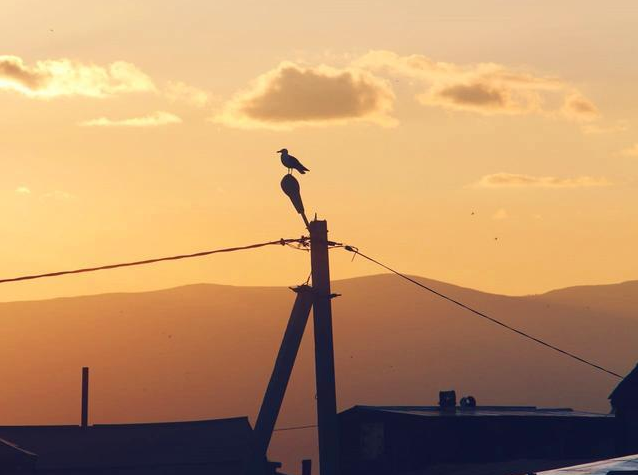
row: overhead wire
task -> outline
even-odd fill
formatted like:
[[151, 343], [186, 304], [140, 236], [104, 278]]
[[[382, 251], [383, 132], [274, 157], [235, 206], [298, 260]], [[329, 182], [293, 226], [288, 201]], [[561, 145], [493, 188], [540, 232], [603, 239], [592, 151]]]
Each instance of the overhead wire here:
[[147, 265], [161, 262], [187, 259], [206, 256], [219, 253], [227, 253], [264, 247], [274, 245], [290, 245], [293, 243], [302, 243], [307, 242], [308, 238], [302, 237], [294, 239], [282, 239], [253, 244], [248, 245], [217, 249], [185, 254], [181, 254], [148, 259], [89, 267], [70, 270], [57, 271], [39, 274], [34, 274], [0, 279], [0, 284], [21, 281], [63, 276], [64, 275], [84, 273], [127, 267]]
[[377, 265], [433, 294], [454, 304], [478, 316], [532, 341], [539, 344], [586, 365], [620, 379], [624, 378], [622, 375], [566, 350], [564, 350], [550, 343], [512, 326], [502, 321], [488, 315], [458, 300], [448, 296], [418, 281], [363, 253], [354, 246], [344, 245], [344, 249], [357, 255]]
[[[299, 238], [275, 240], [241, 246], [230, 247], [185, 254], [180, 254], [155, 258], [67, 270], [5, 278], [0, 279], [0, 284], [14, 282], [63, 276], [64, 275], [85, 273], [127, 267], [147, 265], [161, 262], [195, 258], [221, 253], [227, 253], [259, 248], [274, 245], [288, 246], [295, 249], [308, 251], [310, 241], [308, 237], [303, 236]], [[566, 356], [617, 378], [623, 379], [622, 375], [582, 357], [554, 345], [493, 317], [443, 293], [432, 288], [361, 252], [357, 247], [337, 242], [329, 241], [328, 244], [331, 249], [342, 248], [354, 254], [353, 259], [358, 255], [423, 289], [462, 308], [505, 329]]]
[[316, 424], [310, 424], [308, 425], [292, 426], [286, 427], [282, 427], [273, 429], [273, 431], [288, 431], [306, 429], [318, 427], [318, 425]]
[[[14, 282], [62, 276], [66, 275], [92, 272], [127, 267], [147, 265], [162, 262], [202, 257], [219, 253], [227, 253], [260, 248], [273, 245], [287, 246], [296, 250], [309, 251], [310, 239], [304, 236], [294, 239], [282, 239], [246, 245], [182, 254], [90, 267], [13, 277], [0, 279], [0, 284]], [[360, 251], [357, 247], [338, 242], [328, 241], [329, 249], [343, 248], [353, 254], [353, 260], [357, 255], [381, 267], [403, 279], [492, 323], [579, 362], [623, 380], [622, 375], [566, 350], [560, 348], [550, 343], [512, 326], [441, 292], [434, 289]], [[290, 431], [316, 428], [317, 424], [277, 427], [274, 431]], [[310, 281], [310, 274], [305, 284]]]

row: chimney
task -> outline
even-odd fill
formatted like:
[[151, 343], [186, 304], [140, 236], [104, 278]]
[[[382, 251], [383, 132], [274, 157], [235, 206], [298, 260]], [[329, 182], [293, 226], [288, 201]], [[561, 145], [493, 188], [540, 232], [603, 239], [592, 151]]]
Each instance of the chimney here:
[[445, 411], [456, 411], [456, 394], [454, 390], [448, 391], [439, 391], [439, 404], [440, 410]]
[[81, 427], [84, 428], [88, 427], [88, 408], [89, 386], [89, 367], [82, 367], [82, 389], [81, 412]]

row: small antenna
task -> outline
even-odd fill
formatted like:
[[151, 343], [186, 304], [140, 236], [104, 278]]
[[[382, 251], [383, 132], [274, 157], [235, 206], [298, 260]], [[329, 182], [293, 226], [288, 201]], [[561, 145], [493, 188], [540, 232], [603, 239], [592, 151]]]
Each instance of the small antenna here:
[[81, 409], [81, 428], [88, 428], [88, 423], [89, 387], [89, 367], [82, 367], [82, 386]]

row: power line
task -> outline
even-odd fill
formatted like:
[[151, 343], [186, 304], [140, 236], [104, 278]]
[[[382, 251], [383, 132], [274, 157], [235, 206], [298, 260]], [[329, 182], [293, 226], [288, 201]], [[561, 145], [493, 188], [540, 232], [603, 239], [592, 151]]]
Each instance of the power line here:
[[[293, 242], [299, 244], [301, 250], [308, 245], [309, 238], [305, 237], [294, 239], [282, 239], [247, 245], [170, 256], [91, 267], [15, 277], [0, 279], [0, 284], [21, 281], [61, 276], [71, 274], [85, 273], [127, 267], [146, 265], [161, 262], [201, 257], [219, 253], [226, 253], [259, 248], [272, 245], [291, 246]], [[360, 256], [371, 262], [424, 289], [476, 315], [515, 333], [582, 363], [623, 380], [621, 375], [617, 373], [542, 340], [473, 308], [434, 289], [425, 285], [369, 256], [362, 253], [356, 247], [330, 241], [329, 244], [330, 248], [337, 248], [342, 247], [348, 251]], [[308, 428], [313, 426], [300, 426], [291, 428], [282, 428], [277, 430], [292, 430], [300, 428]]]
[[506, 329], [571, 358], [620, 379], [624, 379], [623, 376], [602, 366], [560, 348], [509, 325], [467, 305], [436, 290], [423, 284], [408, 276], [384, 264], [373, 258], [362, 253], [355, 247], [347, 245], [343, 248], [368, 260], [406, 280], [476, 315], [500, 326]]
[[165, 261], [169, 261], [201, 257], [219, 253], [226, 253], [244, 250], [259, 248], [272, 245], [289, 245], [292, 243], [306, 243], [308, 239], [305, 236], [297, 239], [282, 239], [249, 245], [203, 251], [189, 254], [182, 254], [142, 260], [91, 267], [69, 270], [60, 271], [16, 277], [0, 279], [0, 284], [19, 281], [61, 276], [71, 274], [77, 274], [126, 267], [146, 265]]
[[306, 429], [319, 427], [318, 426], [317, 424], [311, 424], [309, 425], [293, 426], [277, 428], [273, 429], [273, 431], [288, 431]]

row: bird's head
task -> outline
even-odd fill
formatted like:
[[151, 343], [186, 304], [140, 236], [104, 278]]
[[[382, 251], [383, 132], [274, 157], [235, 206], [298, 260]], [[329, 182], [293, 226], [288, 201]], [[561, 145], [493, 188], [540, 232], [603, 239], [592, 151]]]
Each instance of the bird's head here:
[[277, 151], [277, 153], [282, 153], [287, 154], [288, 152], [289, 151], [285, 148], [282, 149]]

